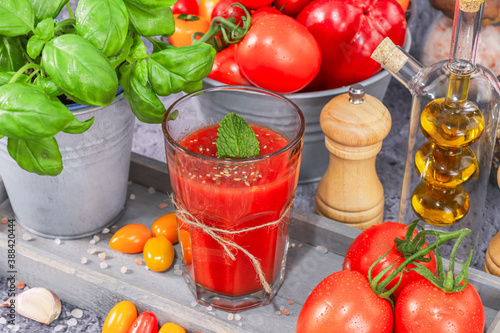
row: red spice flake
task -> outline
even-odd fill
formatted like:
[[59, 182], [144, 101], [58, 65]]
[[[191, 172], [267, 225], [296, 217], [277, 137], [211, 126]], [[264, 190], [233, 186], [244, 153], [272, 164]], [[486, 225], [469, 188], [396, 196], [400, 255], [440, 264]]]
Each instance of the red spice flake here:
[[286, 308], [285, 307], [282, 311], [281, 309], [282, 314], [287, 315], [287, 316], [290, 315], [290, 311]]
[[141, 259], [135, 259], [134, 262], [136, 265], [142, 265], [142, 263], [143, 263]]
[[6, 224], [8, 221], [9, 220], [5, 217], [3, 217], [0, 221], [2, 224]]
[[16, 287], [20, 290], [24, 289], [26, 286], [27, 285], [23, 282], [17, 282], [16, 285]]
[[293, 305], [294, 303], [294, 301], [293, 300], [289, 300], [288, 303], [289, 305]]
[[159, 208], [162, 209], [164, 209], [168, 207], [168, 204], [166, 203], [161, 203], [160, 205], [159, 203]]

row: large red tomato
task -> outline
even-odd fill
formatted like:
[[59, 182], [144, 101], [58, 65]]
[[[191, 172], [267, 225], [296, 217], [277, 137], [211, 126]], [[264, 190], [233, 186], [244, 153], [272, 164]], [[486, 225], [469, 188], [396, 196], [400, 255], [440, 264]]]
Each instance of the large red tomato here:
[[[366, 276], [371, 265], [378, 259], [387, 252], [389, 253], [373, 268], [372, 273], [373, 278], [380, 272], [388, 266], [394, 263], [398, 265], [387, 272], [384, 277], [388, 276], [400, 265], [406, 260], [396, 248], [394, 241], [395, 238], [404, 239], [408, 226], [400, 223], [388, 222], [375, 225], [363, 231], [351, 244], [347, 251], [343, 265], [343, 269], [354, 270], [359, 272]], [[401, 275], [403, 276], [400, 285], [393, 294], [396, 298], [406, 285], [412, 281], [421, 279], [419, 273], [408, 270], [416, 265], [410, 264], [386, 286], [387, 291], [395, 286]], [[435, 273], [437, 272], [436, 260], [432, 251], [430, 254], [431, 261], [421, 263]], [[415, 229], [414, 235], [418, 233]]]
[[274, 2], [274, 6], [284, 14], [294, 17], [296, 17], [306, 5], [307, 5], [313, 0], [275, 0]]
[[316, 0], [307, 5], [297, 17], [297, 21], [306, 26], [316, 39], [320, 47], [323, 61], [318, 75], [306, 90], [320, 90], [331, 89], [352, 84], [367, 79], [381, 70], [381, 66], [371, 58], [371, 54], [385, 37], [390, 37], [395, 44], [402, 46], [405, 40], [406, 32], [406, 21], [402, 6], [395, 0]]
[[220, 0], [216, 5], [213, 10], [211, 16], [212, 21], [215, 17], [220, 16], [226, 18], [230, 18], [235, 17], [235, 24], [237, 25], [241, 22], [242, 18], [245, 14], [244, 10], [239, 7], [233, 6], [229, 6], [235, 3], [235, 0]]
[[267, 14], [258, 17], [258, 22], [254, 22], [245, 36], [239, 44], [235, 54], [235, 58], [243, 75], [254, 85], [280, 93], [291, 93], [302, 89], [313, 80], [319, 70], [321, 62], [320, 50], [317, 42], [308, 30], [291, 17], [280, 14]]
[[220, 52], [216, 54], [212, 70], [208, 76], [210, 78], [226, 84], [235, 85], [253, 85], [241, 75], [239, 67], [234, 58], [234, 55], [236, 44], [233, 44], [228, 47]]
[[324, 333], [333, 332], [352, 333], [367, 332], [390, 333], [393, 327], [393, 314], [390, 302], [377, 296], [370, 287], [367, 278], [357, 271], [340, 271], [332, 274], [319, 283], [311, 293], [304, 304], [299, 316], [295, 333]]
[[426, 279], [421, 279], [408, 284], [402, 291], [396, 303], [395, 312], [395, 333], [440, 333], [444, 332], [465, 333], [481, 333], [484, 331], [485, 319], [484, 307], [480, 298], [477, 292], [470, 283], [463, 291], [454, 293], [447, 293], [439, 289]]
[[269, 6], [274, 1], [272, 0], [238, 0], [237, 2], [241, 3], [241, 4], [247, 8], [252, 9], [257, 9], [263, 7]]

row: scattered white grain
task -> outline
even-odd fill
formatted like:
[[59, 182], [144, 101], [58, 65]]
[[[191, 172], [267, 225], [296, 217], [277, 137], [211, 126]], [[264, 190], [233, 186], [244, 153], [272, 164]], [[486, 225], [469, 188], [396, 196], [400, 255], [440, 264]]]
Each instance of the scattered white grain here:
[[114, 225], [110, 228], [115, 229], [119, 227], [116, 225]]
[[95, 254], [97, 251], [97, 249], [95, 248], [88, 248], [87, 251], [88, 254]]
[[234, 320], [234, 314], [230, 313], [227, 315], [227, 320], [230, 321]]
[[67, 325], [71, 327], [72, 326], [76, 326], [77, 324], [77, 319], [73, 318], [69, 319], [66, 323]]
[[148, 190], [149, 195], [150, 194], [154, 194], [156, 191], [154, 187], [149, 187]]
[[291, 243], [291, 247], [294, 248], [296, 247], [296, 244], [295, 243]]
[[2, 325], [6, 324], [7, 321], [6, 318], [2, 317], [0, 319], [0, 324], [2, 324]]
[[300, 249], [303, 245], [304, 244], [298, 244], [298, 246]]
[[324, 254], [328, 253], [328, 249], [327, 249], [323, 246], [319, 245], [321, 246], [318, 246], [315, 248], [317, 252], [322, 253], [320, 254]]
[[277, 311], [274, 313], [278, 316], [282, 315], [281, 314], [281, 311]]
[[174, 270], [179, 270], [180, 269], [180, 265], [179, 264], [175, 264], [174, 266]]
[[25, 233], [24, 235], [23, 233], [22, 239], [26, 241], [28, 241], [32, 240], [32, 236], [29, 234]]
[[241, 316], [239, 314], [235, 314], [234, 318], [236, 321], [240, 321], [241, 320]]
[[85, 257], [82, 257], [81, 260], [81, 264], [86, 264], [88, 261], [89, 260]]
[[212, 306], [207, 306], [206, 309], [206, 311], [212, 311], [213, 310]]
[[109, 228], [105, 228], [102, 230], [102, 234], [106, 234], [110, 232], [110, 229]]
[[71, 311], [71, 315], [75, 318], [79, 319], [83, 317], [83, 311], [80, 309], [75, 309]]
[[101, 262], [100, 264], [100, 268], [103, 269], [107, 268], [108, 266], [108, 264], [104, 262]]
[[123, 265], [120, 269], [120, 271], [122, 274], [126, 274], [128, 270], [128, 268], [124, 266]]
[[281, 305], [283, 306], [280, 306], [280, 310], [281, 312], [284, 308], [285, 310], [285, 306]]
[[198, 303], [196, 301], [192, 301], [190, 305], [192, 306], [190, 307], [195, 307]]
[[101, 260], [105, 260], [106, 258], [106, 254], [103, 252], [102, 252], [98, 254], [98, 256]]
[[58, 325], [54, 327], [54, 331], [57, 332], [61, 331], [64, 327], [63, 325]]
[[96, 244], [95, 239], [94, 241], [93, 239], [89, 241], [89, 244], [94, 245]]
[[19, 331], [20, 327], [21, 326], [15, 325], [14, 324], [11, 328], [12, 331], [15, 332]]
[[174, 269], [174, 274], [178, 276], [181, 276], [182, 274], [182, 270], [176, 269], [175, 271]]
[[150, 269], [147, 265], [143, 267], [147, 270], [151, 270]]
[[135, 200], [136, 198], [135, 194], [130, 194], [129, 199], [131, 200]]
[[95, 242], [95, 243], [99, 242], [100, 238], [99, 236], [95, 235], [94, 234], [93, 239]]
[[71, 316], [71, 312], [67, 311], [66, 312], [66, 316], [69, 317]]

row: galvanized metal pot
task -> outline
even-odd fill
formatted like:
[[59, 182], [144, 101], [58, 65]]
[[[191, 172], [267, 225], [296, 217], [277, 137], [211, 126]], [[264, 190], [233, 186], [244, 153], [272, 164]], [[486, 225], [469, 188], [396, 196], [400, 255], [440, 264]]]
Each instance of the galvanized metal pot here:
[[135, 118], [122, 93], [117, 96], [112, 104], [106, 107], [91, 107], [75, 104], [67, 106], [80, 121], [95, 117], [94, 123], [88, 131], [78, 135], [62, 133], [56, 135], [62, 155], [64, 169], [59, 176], [41, 176], [27, 172], [20, 168], [7, 152], [6, 138], [0, 139], [0, 170], [10, 202], [17, 220], [23, 227], [34, 234], [50, 238], [71, 239], [91, 235], [114, 223], [123, 213], [125, 206], [134, 122]]

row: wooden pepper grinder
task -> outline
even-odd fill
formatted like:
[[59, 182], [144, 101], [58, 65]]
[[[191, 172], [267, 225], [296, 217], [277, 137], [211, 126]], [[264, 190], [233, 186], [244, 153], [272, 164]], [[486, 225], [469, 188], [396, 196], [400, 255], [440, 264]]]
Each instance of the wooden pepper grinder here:
[[[500, 231], [492, 239], [487, 250], [485, 260], [485, 266], [484, 268], [485, 272], [498, 276], [500, 276]], [[497, 182], [500, 187], [500, 167], [497, 174]]]
[[375, 224], [382, 222], [384, 207], [384, 190], [375, 170], [375, 159], [382, 146], [382, 141], [390, 131], [392, 121], [389, 111], [379, 100], [365, 93], [362, 85], [357, 84], [350, 87], [349, 92], [335, 97], [323, 108], [320, 117], [320, 125], [326, 136], [325, 141], [326, 146], [330, 153], [330, 159], [328, 169], [318, 185], [316, 194], [315, 209], [318, 214], [363, 230]]

